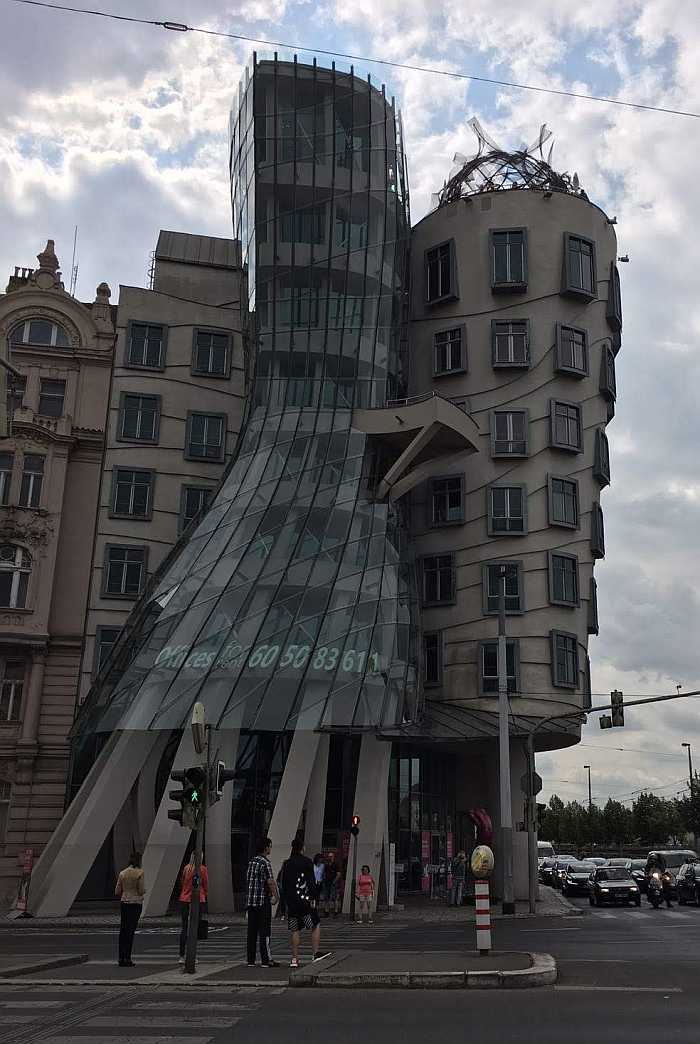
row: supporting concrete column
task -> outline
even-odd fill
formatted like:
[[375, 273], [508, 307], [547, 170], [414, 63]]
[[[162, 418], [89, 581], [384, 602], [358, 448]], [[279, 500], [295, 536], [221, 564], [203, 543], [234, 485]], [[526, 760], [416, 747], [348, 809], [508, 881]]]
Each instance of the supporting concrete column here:
[[157, 733], [157, 741], [114, 825], [113, 836], [113, 852], [114, 864], [117, 869], [125, 867], [132, 852], [142, 852], [153, 824], [156, 810], [155, 803], [155, 786], [160, 763], [167, 747], [170, 737], [168, 730]]
[[296, 729], [289, 752], [268, 833], [273, 843], [270, 859], [276, 876], [282, 863], [289, 855], [291, 841], [296, 834], [315, 761], [320, 739], [320, 734], [307, 729]]
[[[175, 806], [168, 796], [169, 790], [181, 786], [168, 782], [156, 814], [143, 855], [142, 865], [144, 870], [146, 893], [143, 906], [143, 915], [162, 916], [167, 912], [171, 895], [191, 834], [175, 821], [168, 818], [167, 811]], [[174, 759], [171, 771], [187, 769], [202, 762], [204, 756], [195, 753], [191, 729], [187, 726], [184, 730]]]
[[322, 850], [328, 763], [330, 740], [330, 736], [321, 733], [311, 776], [308, 788], [306, 802], [305, 831], [305, 845], [307, 854], [312, 857], [315, 852]]
[[[208, 810], [205, 846], [209, 883], [208, 903], [210, 913], [232, 913], [234, 909], [233, 898], [231, 852], [231, 824], [233, 783], [224, 785], [222, 798]], [[240, 734], [238, 730], [227, 729], [211, 733], [210, 740], [211, 758], [218, 754], [218, 760], [223, 760], [228, 768], [235, 768]]]
[[[357, 874], [363, 864], [369, 864], [378, 891], [383, 853], [388, 858], [388, 851], [384, 852], [384, 843], [388, 820], [388, 781], [391, 753], [391, 743], [380, 741], [371, 733], [362, 736], [353, 813], [360, 816], [360, 834], [351, 842], [343, 906], [343, 913], [350, 913], [351, 899], [356, 884], [351, 878], [353, 866], [353, 845], [357, 842]], [[384, 872], [389, 872], [386, 866]]]
[[107, 835], [129, 794], [137, 775], [148, 758], [158, 738], [158, 732], [115, 732], [106, 745], [43, 852], [32, 876], [29, 900], [29, 911], [36, 916], [66, 916]]

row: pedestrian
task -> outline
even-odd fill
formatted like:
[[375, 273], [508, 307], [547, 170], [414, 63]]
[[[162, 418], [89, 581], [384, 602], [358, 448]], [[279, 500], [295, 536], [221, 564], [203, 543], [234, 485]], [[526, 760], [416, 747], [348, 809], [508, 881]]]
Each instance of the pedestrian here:
[[452, 863], [451, 871], [452, 873], [452, 887], [450, 897], [450, 905], [461, 906], [463, 898], [466, 881], [466, 872], [467, 868], [466, 853], [461, 849], [457, 854]]
[[[181, 915], [181, 928], [179, 944], [179, 963], [184, 963], [188, 931], [189, 917], [192, 899], [195, 864], [195, 857], [194, 852], [189, 861], [183, 869], [181, 877], [181, 886], [179, 898]], [[200, 865], [199, 906], [200, 921], [207, 911], [208, 871], [203, 860]]]
[[375, 893], [375, 883], [370, 871], [370, 867], [366, 864], [362, 866], [357, 882], [356, 897], [359, 903], [359, 908], [360, 914], [357, 919], [357, 923], [364, 923], [366, 913], [369, 925], [373, 923], [372, 914], [372, 905]]
[[279, 894], [272, 867], [269, 859], [272, 843], [269, 838], [263, 837], [256, 843], [256, 854], [249, 864], [247, 871], [247, 966], [255, 967], [256, 960], [256, 950], [259, 942], [261, 965], [265, 967], [279, 967], [278, 963], [272, 959], [270, 951], [272, 904], [278, 902]]
[[325, 870], [324, 856], [320, 853], [316, 853], [313, 860], [314, 876], [316, 887], [316, 892], [317, 908], [320, 907], [320, 901], [324, 894], [325, 890], [324, 880]]
[[141, 866], [141, 854], [135, 851], [130, 857], [129, 865], [119, 873], [114, 894], [120, 898], [119, 966], [126, 967], [133, 967], [132, 954], [133, 943], [138, 922], [142, 911], [143, 897], [145, 893], [145, 883], [144, 872]]
[[326, 859], [323, 886], [323, 890], [324, 910], [327, 917], [329, 914], [329, 907], [332, 908], [333, 918], [338, 917], [339, 913], [339, 885], [341, 877], [341, 869], [335, 858], [335, 852], [331, 850]]
[[299, 954], [301, 929], [311, 930], [313, 961], [327, 957], [330, 951], [322, 951], [320, 945], [321, 932], [319, 915], [316, 906], [316, 885], [313, 862], [304, 855], [304, 846], [302, 840], [296, 839], [292, 842], [290, 857], [284, 862], [281, 872], [281, 890], [288, 914], [288, 928], [291, 933], [291, 946], [292, 952], [290, 967], [295, 968], [300, 967]]

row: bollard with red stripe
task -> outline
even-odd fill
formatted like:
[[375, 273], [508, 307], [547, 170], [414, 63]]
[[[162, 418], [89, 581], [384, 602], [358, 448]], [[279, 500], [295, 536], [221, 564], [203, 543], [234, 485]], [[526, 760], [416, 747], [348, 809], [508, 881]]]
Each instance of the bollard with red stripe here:
[[475, 848], [471, 857], [471, 868], [475, 878], [476, 928], [476, 935], [477, 949], [481, 955], [486, 955], [490, 952], [491, 944], [490, 901], [488, 876], [492, 873], [494, 866], [494, 858], [492, 850], [488, 846], [480, 845]]

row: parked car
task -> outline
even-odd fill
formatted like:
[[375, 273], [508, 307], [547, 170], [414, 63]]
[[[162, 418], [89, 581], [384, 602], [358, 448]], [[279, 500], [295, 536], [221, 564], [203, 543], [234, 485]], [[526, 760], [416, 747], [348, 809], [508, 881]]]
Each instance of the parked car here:
[[577, 857], [573, 855], [558, 855], [555, 866], [552, 884], [555, 889], [561, 889], [563, 881], [566, 875], [569, 864], [579, 861]]
[[671, 886], [670, 893], [672, 898], [677, 898], [676, 876], [683, 865], [687, 863], [694, 863], [699, 862], [700, 858], [695, 851], [691, 850], [671, 849], [673, 850], [653, 850], [649, 852], [646, 863], [646, 872], [647, 876], [654, 865], [658, 866], [660, 857], [670, 878]]
[[680, 867], [676, 876], [676, 888], [679, 905], [693, 904], [700, 905], [700, 865], [693, 863], [686, 863]]
[[538, 840], [537, 844], [538, 860], [539, 864], [545, 858], [555, 858], [554, 848], [550, 842]]
[[597, 866], [604, 865], [607, 861], [607, 857], [599, 856], [587, 856], [585, 861], [592, 863]]
[[646, 859], [630, 859], [628, 868], [633, 879], [640, 889], [640, 892], [646, 893], [648, 880], [646, 872]]
[[627, 904], [633, 902], [638, 908], [641, 904], [641, 894], [629, 871], [622, 867], [610, 867], [604, 866], [596, 869], [591, 875], [589, 882], [589, 897], [590, 905], [602, 906], [608, 903], [614, 904], [619, 903]]
[[545, 857], [541, 862], [539, 866], [539, 878], [541, 883], [550, 886], [553, 884], [553, 879], [554, 869], [557, 861], [555, 857]]
[[630, 861], [628, 857], [611, 857], [606, 859], [603, 865], [607, 866], [616, 867], [622, 867], [626, 869], [630, 869], [629, 865]]
[[566, 896], [580, 894], [588, 894], [588, 889], [589, 879], [591, 875], [596, 869], [595, 864], [586, 861], [568, 863], [567, 871], [562, 883], [562, 894]]

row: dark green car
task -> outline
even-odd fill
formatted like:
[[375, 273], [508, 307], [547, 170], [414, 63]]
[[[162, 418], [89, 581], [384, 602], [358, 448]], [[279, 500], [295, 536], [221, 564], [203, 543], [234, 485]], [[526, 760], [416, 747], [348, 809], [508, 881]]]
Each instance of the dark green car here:
[[607, 904], [613, 905], [634, 903], [638, 908], [641, 904], [641, 894], [638, 886], [631, 876], [630, 871], [623, 867], [615, 867], [605, 866], [599, 868], [592, 873], [589, 882], [589, 904], [601, 907]]

